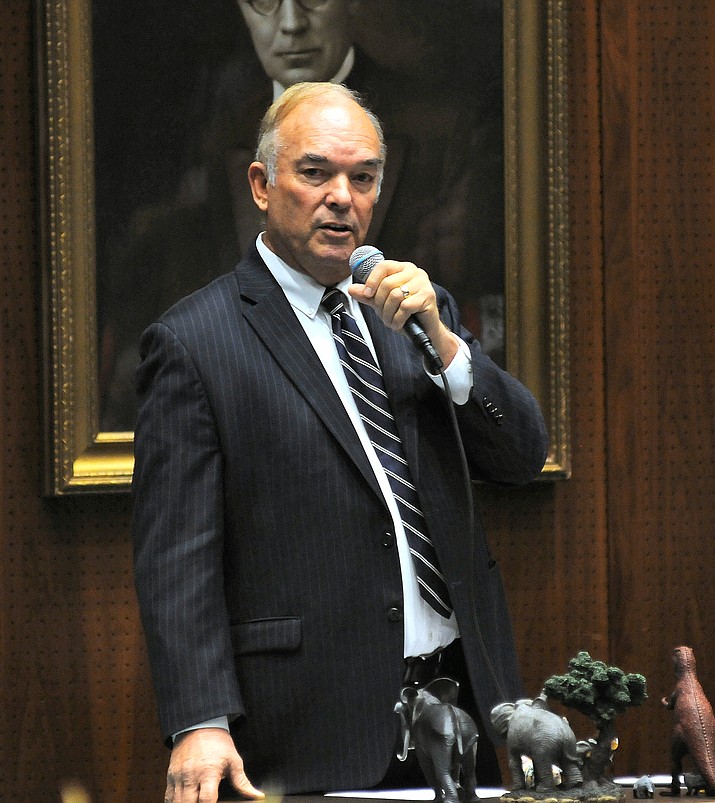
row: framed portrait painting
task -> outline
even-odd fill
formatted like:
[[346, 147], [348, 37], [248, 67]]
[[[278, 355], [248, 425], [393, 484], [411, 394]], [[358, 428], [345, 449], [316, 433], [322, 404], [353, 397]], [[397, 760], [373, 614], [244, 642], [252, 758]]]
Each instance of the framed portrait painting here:
[[[465, 323], [493, 359], [523, 380], [537, 396], [547, 419], [552, 445], [543, 478], [569, 476], [568, 401], [567, 186], [565, 0], [358, 0], [327, 0], [318, 6], [290, 0], [315, 38], [324, 37], [325, 63], [294, 53], [289, 64], [278, 63], [268, 31], [250, 0], [209, 0], [200, 4], [168, 4], [158, 0], [37, 0], [40, 165], [46, 358], [46, 489], [49, 494], [127, 490], [131, 484], [136, 403], [134, 385], [141, 331], [174, 302], [232, 268], [261, 231], [262, 221], [249, 192], [245, 171], [253, 158], [259, 119], [272, 100], [291, 80], [339, 80], [359, 92], [384, 124], [388, 156], [383, 187], [367, 239], [389, 257], [416, 262], [455, 295]], [[330, 6], [335, 15], [329, 32], [320, 30], [319, 11]], [[281, 3], [262, 4], [262, 13], [279, 13]]]

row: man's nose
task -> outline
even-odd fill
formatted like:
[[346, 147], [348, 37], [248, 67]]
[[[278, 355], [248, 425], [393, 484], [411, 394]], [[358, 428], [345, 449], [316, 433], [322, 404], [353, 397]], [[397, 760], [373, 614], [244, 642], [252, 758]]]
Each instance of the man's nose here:
[[327, 206], [343, 208], [349, 207], [352, 203], [352, 195], [349, 177], [340, 174], [333, 177], [329, 183], [325, 200]]
[[297, 0], [283, 0], [277, 12], [280, 16], [280, 27], [282, 32], [293, 34], [302, 32], [309, 26], [308, 12], [300, 6]]

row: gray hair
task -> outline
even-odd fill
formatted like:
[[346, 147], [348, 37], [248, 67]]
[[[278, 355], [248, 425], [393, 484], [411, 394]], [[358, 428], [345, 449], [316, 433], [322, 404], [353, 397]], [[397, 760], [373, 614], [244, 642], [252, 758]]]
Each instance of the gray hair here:
[[378, 174], [377, 195], [379, 196], [383, 178], [386, 155], [386, 147], [382, 126], [378, 118], [367, 106], [359, 94], [343, 85], [326, 82], [301, 82], [288, 87], [282, 94], [269, 108], [261, 121], [255, 158], [265, 165], [268, 183], [274, 187], [276, 181], [278, 153], [281, 147], [280, 126], [291, 111], [304, 101], [320, 98], [328, 98], [332, 95], [352, 100], [365, 112], [374, 129], [379, 141], [381, 163]]

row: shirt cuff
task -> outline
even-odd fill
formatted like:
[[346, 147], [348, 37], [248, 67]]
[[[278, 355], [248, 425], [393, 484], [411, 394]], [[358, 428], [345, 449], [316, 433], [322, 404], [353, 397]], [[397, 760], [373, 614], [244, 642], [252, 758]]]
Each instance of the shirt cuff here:
[[205, 728], [221, 728], [229, 732], [228, 716], [221, 716], [197, 724], [184, 729], [174, 734], [172, 738], [173, 742], [179, 736], [190, 731]]
[[[458, 336], [454, 335], [458, 342], [458, 351], [448, 367], [444, 371], [454, 403], [458, 405], [465, 405], [470, 399], [473, 383], [473, 370], [470, 350], [467, 344]], [[433, 374], [427, 371], [428, 375], [437, 386], [444, 390], [444, 384], [441, 374]]]

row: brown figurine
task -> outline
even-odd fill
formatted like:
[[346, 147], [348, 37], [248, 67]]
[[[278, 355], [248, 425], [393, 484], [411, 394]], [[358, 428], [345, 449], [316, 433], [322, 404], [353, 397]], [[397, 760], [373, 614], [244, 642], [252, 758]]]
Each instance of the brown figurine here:
[[680, 796], [680, 778], [684, 756], [690, 754], [696, 770], [703, 778], [709, 795], [715, 794], [715, 719], [712, 708], [697, 678], [695, 657], [691, 648], [686, 646], [675, 647], [673, 654], [673, 665], [677, 681], [675, 688], [669, 699], [664, 697], [662, 703], [674, 712], [674, 723], [671, 747], [671, 768], [672, 772], [671, 791], [672, 796]]

